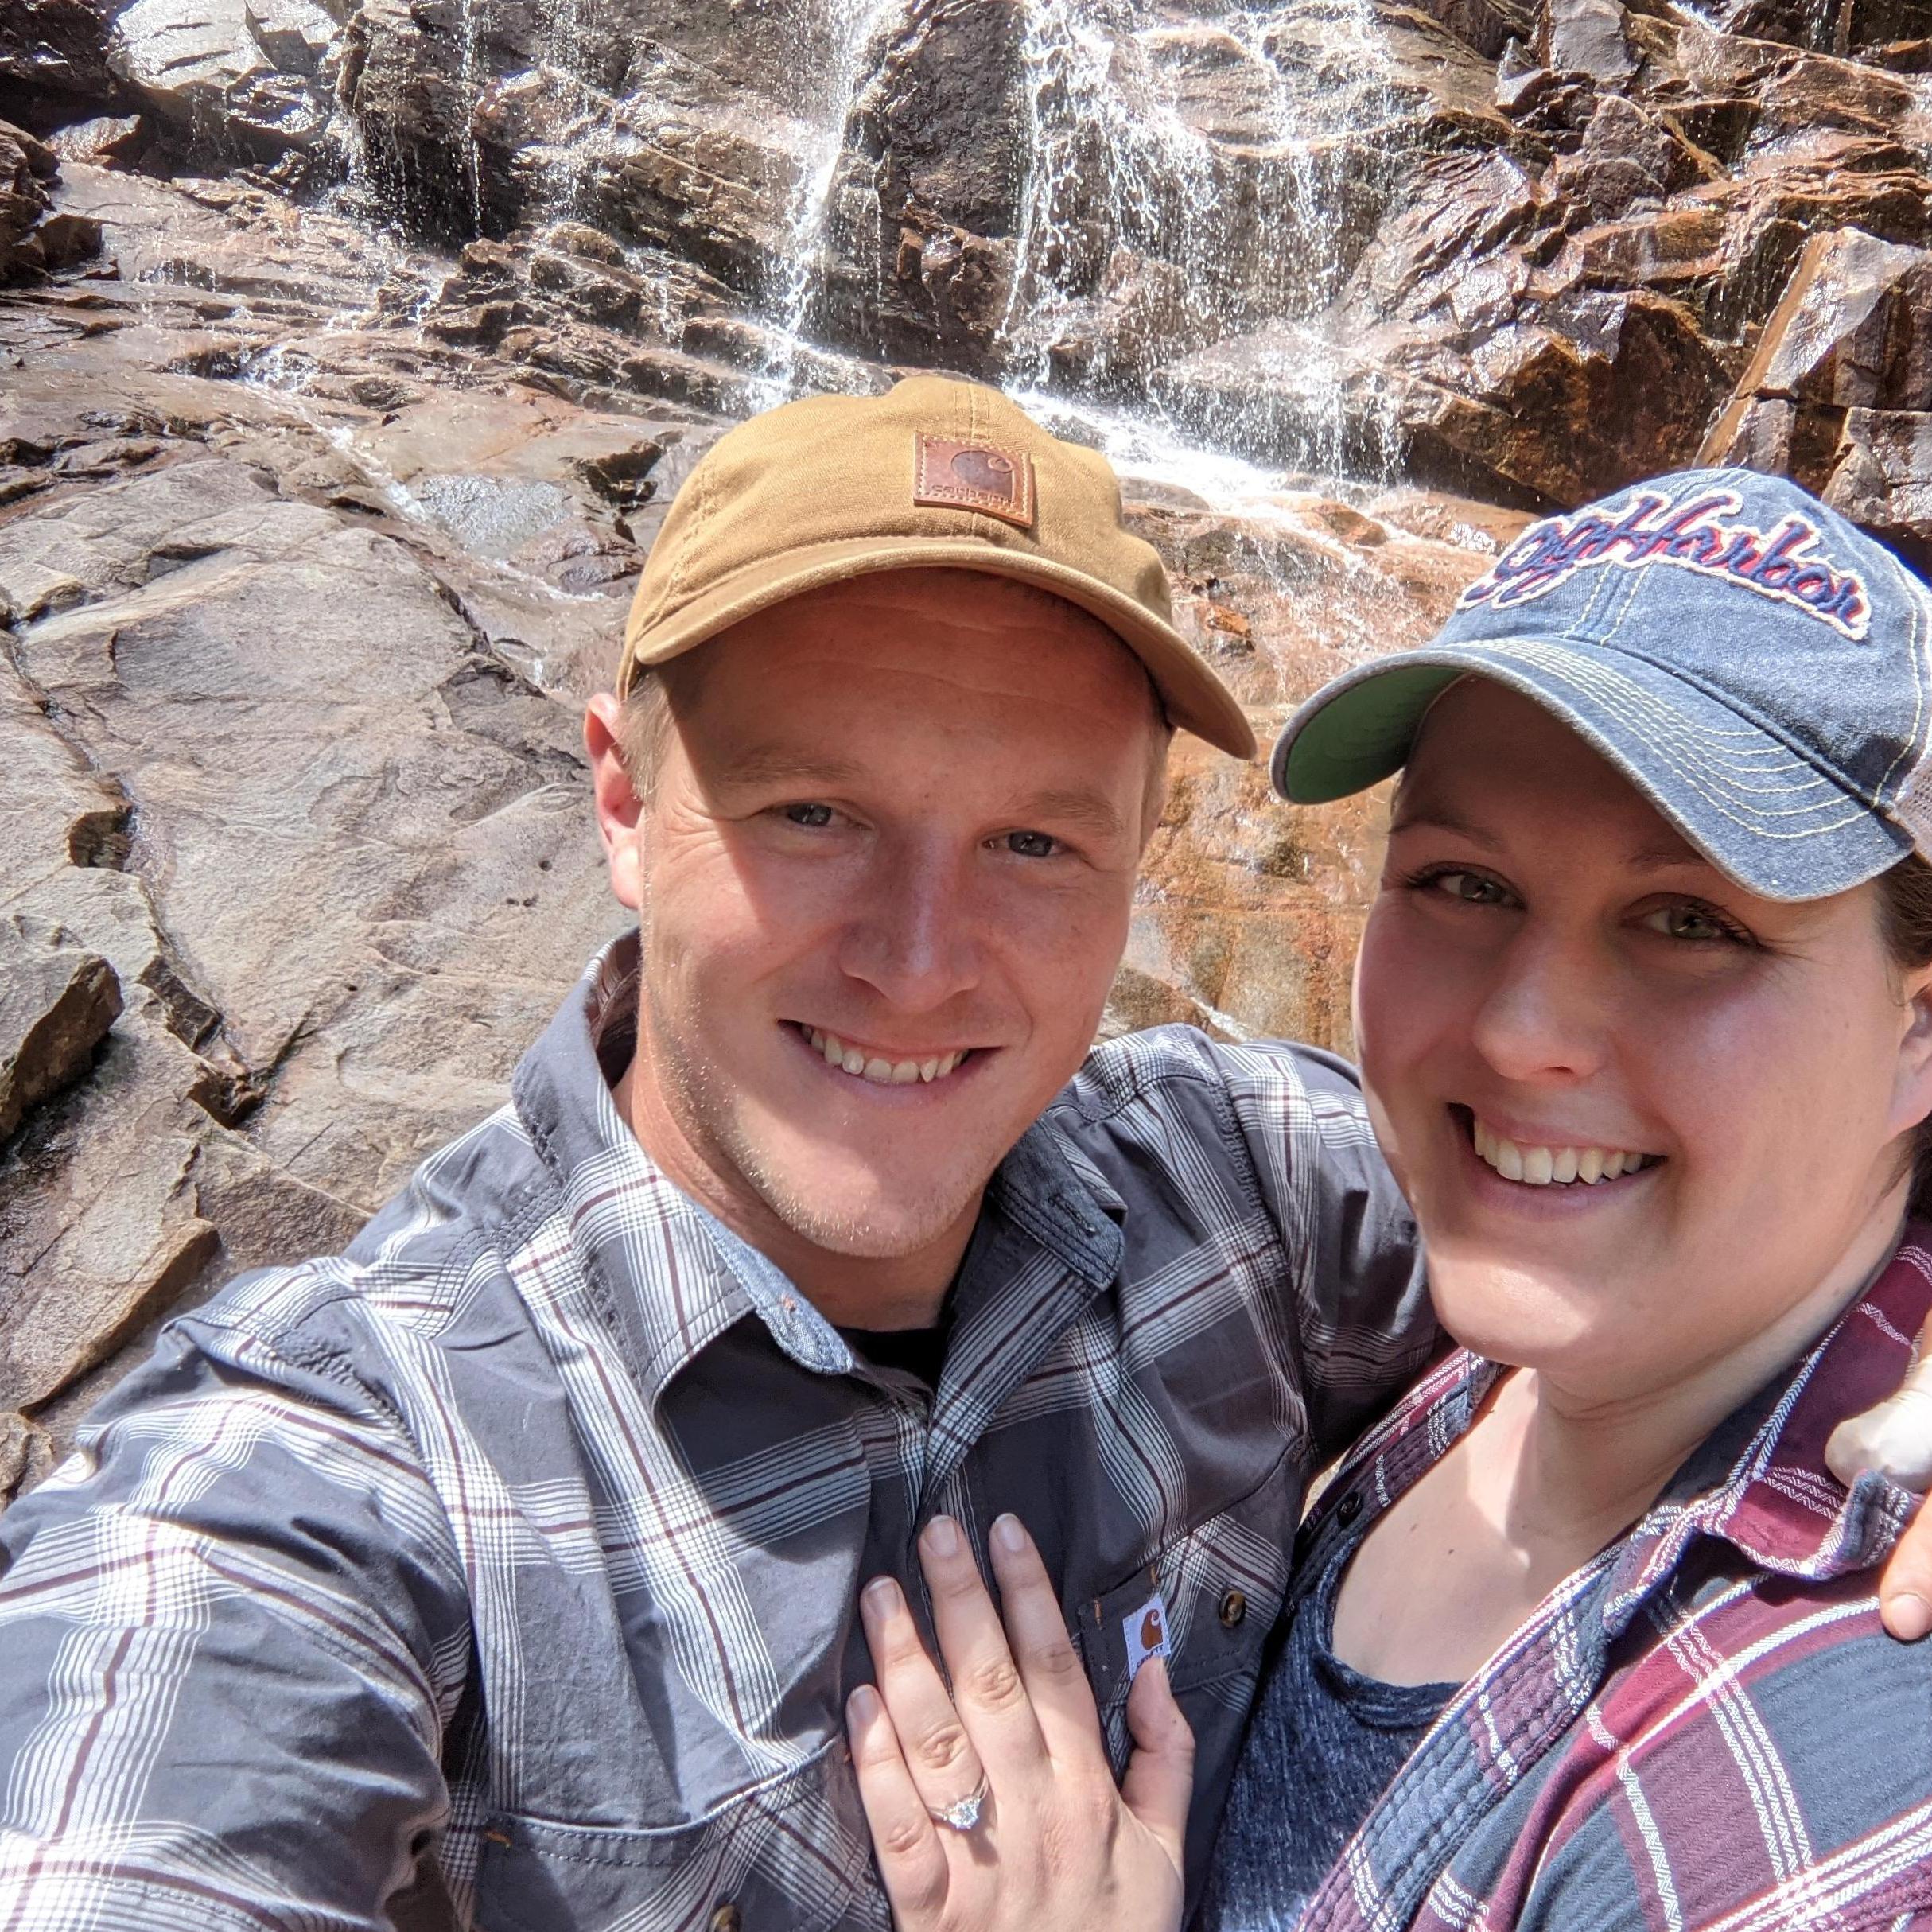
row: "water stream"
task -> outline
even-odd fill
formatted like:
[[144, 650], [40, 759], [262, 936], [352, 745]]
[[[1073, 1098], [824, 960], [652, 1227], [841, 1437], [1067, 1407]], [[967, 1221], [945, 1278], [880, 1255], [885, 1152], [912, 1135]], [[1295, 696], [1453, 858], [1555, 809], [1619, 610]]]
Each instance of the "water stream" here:
[[[1387, 49], [1371, 0], [1020, 0], [1013, 232], [998, 238], [1006, 283], [989, 352], [993, 371], [1010, 393], [1077, 407], [1098, 441], [1195, 488], [1238, 475], [1244, 496], [1273, 480], [1231, 457], [1211, 383], [1175, 382], [1176, 367], [1239, 339], [1293, 396], [1292, 455], [1297, 469], [1373, 480], [1389, 466], [1363, 448], [1359, 395], [1349, 436], [1342, 403], [1344, 350], [1323, 335], [1319, 318], [1349, 269], [1363, 199], [1377, 194], [1380, 130], [1393, 123]], [[785, 130], [771, 139], [769, 167], [784, 171], [776, 242], [746, 317], [761, 348], [748, 370], [752, 405], [767, 407], [809, 388], [869, 379], [866, 364], [814, 338], [837, 248], [836, 191], [869, 97], [892, 51], [931, 25], [932, 0], [744, 0], [742, 43]], [[462, 181], [476, 231], [487, 227], [486, 166], [475, 133], [481, 117], [532, 130], [516, 150], [525, 227], [594, 217], [612, 158], [653, 139], [649, 94], [613, 97], [608, 46], [615, 19], [593, 19], [589, 0], [534, 0], [528, 71], [488, 76], [490, 0], [455, 0], [461, 91], [468, 123]], [[684, 349], [685, 321], [667, 257], [618, 235], [635, 272], [665, 291], [653, 323], [667, 348]], [[690, 57], [700, 27], [667, 20], [671, 65]], [[353, 167], [365, 146], [352, 128], [345, 143]], [[655, 21], [655, 1], [633, 0], [643, 25]]]

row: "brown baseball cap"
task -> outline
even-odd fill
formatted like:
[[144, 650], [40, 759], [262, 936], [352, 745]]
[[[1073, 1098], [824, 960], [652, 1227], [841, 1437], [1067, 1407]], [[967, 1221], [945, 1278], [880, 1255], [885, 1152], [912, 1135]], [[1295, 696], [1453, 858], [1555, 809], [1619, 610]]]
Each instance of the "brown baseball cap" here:
[[1254, 756], [1255, 738], [1240, 705], [1175, 629], [1165, 572], [1156, 551], [1123, 527], [1118, 484], [1103, 456], [1052, 437], [997, 389], [948, 376], [907, 377], [882, 397], [819, 396], [789, 403], [750, 419], [721, 438], [695, 467], [670, 510], [647, 560], [628, 620], [616, 689], [626, 692], [639, 668], [679, 656], [748, 616], [803, 592], [863, 574], [900, 568], [958, 567], [1013, 578], [1051, 591], [1106, 624], [1145, 666], [1172, 723], [1243, 760]]

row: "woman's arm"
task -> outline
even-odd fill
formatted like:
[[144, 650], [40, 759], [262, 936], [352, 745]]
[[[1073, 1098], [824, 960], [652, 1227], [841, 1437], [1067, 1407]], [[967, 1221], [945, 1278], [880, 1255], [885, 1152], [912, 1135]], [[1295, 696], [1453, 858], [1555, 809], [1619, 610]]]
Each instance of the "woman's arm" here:
[[[1192, 1781], [1193, 1739], [1156, 1658], [1143, 1666], [1129, 1696], [1127, 1716], [1136, 1747], [1121, 1787], [1115, 1787], [1087, 1677], [1038, 1552], [1015, 1517], [996, 1520], [988, 1538], [1006, 1615], [1004, 1629], [958, 1525], [942, 1517], [927, 1526], [919, 1549], [951, 1695], [923, 1645], [901, 1592], [886, 1578], [867, 1586], [861, 1606], [879, 1683], [853, 1692], [847, 1713], [861, 1792], [899, 1932], [1176, 1932], [1181, 1918], [1183, 1841]], [[940, 1821], [950, 1808], [962, 1822], [974, 1812], [978, 1820], [964, 1828]]]

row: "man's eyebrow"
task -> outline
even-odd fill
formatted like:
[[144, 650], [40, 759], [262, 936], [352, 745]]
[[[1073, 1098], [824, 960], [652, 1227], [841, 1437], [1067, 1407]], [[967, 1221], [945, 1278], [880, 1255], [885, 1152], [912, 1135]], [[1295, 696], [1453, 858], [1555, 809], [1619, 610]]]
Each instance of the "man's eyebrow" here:
[[734, 759], [717, 775], [724, 783], [748, 787], [795, 783], [810, 788], [850, 785], [859, 777], [862, 768], [855, 761], [834, 755], [807, 752], [778, 745], [755, 747]]
[[1102, 837], [1118, 836], [1125, 828], [1118, 809], [1102, 792], [1082, 787], [1052, 788], [1028, 795], [1013, 807], [1012, 814], [1018, 822], [1036, 818], [1048, 822], [1082, 825]]

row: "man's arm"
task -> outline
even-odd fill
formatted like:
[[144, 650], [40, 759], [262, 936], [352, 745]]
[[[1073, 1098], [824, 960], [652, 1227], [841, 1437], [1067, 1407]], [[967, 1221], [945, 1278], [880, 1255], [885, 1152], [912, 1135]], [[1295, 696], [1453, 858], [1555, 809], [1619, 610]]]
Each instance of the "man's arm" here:
[[280, 1347], [202, 1315], [170, 1326], [151, 1361], [118, 1389], [82, 1432], [80, 1449], [0, 1526], [0, 1887], [14, 1932], [84, 1925], [98, 1932], [186, 1927], [382, 1929], [449, 1808], [440, 1763], [442, 1732], [467, 1665], [465, 1592], [445, 1515], [403, 1429], [348, 1366], [327, 1307]]
[[1285, 1289], [1293, 1298], [1292, 1316], [1301, 1345], [1311, 1427], [1320, 1460], [1337, 1455], [1405, 1388], [1441, 1347], [1442, 1338], [1430, 1309], [1414, 1221], [1373, 1138], [1355, 1069], [1322, 1050], [1281, 1042], [1215, 1049], [1270, 1213], [1279, 1226], [1291, 1265]]

